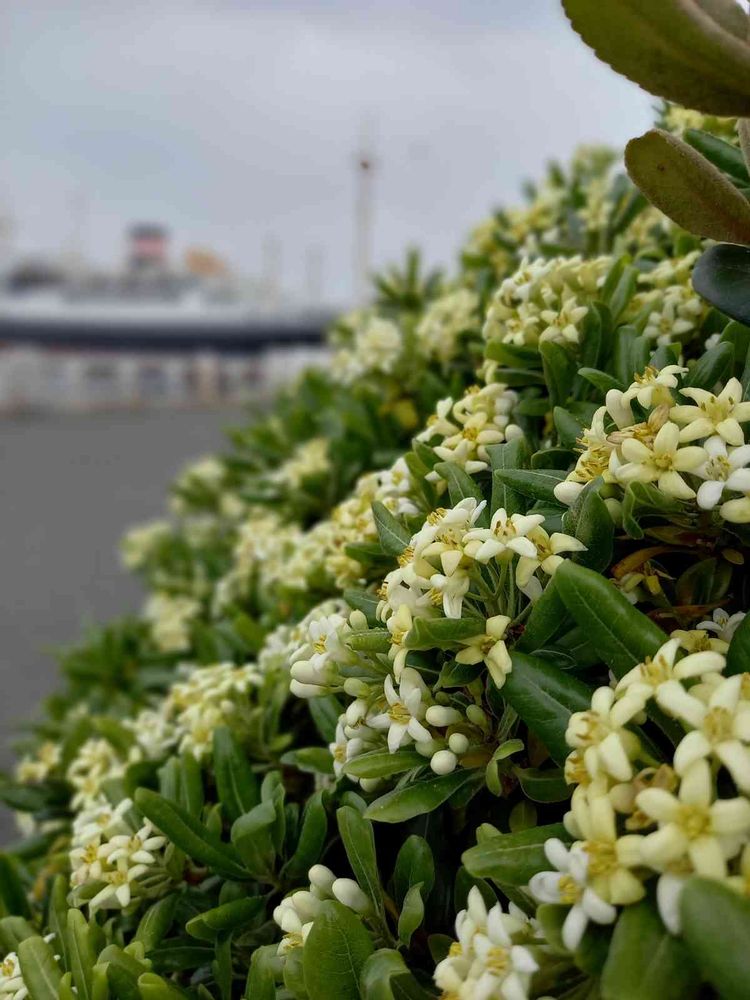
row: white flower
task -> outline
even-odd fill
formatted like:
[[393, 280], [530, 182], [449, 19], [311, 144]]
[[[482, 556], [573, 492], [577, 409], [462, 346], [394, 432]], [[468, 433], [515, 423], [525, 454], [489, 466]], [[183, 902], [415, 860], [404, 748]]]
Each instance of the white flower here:
[[635, 375], [634, 381], [624, 394], [622, 398], [622, 403], [627, 404], [636, 399], [640, 405], [647, 409], [664, 404], [673, 404], [673, 397], [670, 390], [676, 388], [678, 384], [678, 376], [687, 372], [688, 368], [673, 364], [658, 370], [650, 366], [641, 374]]
[[726, 861], [737, 854], [750, 829], [750, 801], [743, 797], [714, 801], [714, 783], [709, 764], [703, 759], [695, 761], [683, 776], [677, 796], [661, 788], [652, 787], [639, 792], [635, 802], [641, 811], [658, 823], [659, 830], [644, 837], [641, 848], [644, 861], [657, 871], [664, 870], [687, 858], [697, 874], [711, 878], [724, 878], [727, 873]]
[[584, 765], [592, 778], [603, 772], [620, 781], [628, 781], [632, 776], [631, 759], [638, 750], [638, 741], [635, 735], [622, 728], [627, 719], [615, 701], [615, 693], [610, 687], [600, 687], [593, 693], [590, 710], [571, 714], [566, 732], [566, 741], [571, 748], [583, 750]]
[[388, 731], [387, 739], [389, 751], [394, 754], [406, 740], [410, 739], [416, 742], [431, 741], [432, 737], [421, 721], [424, 717], [426, 706], [422, 703], [427, 691], [419, 672], [412, 668], [406, 667], [402, 670], [398, 693], [390, 676], [386, 677], [384, 684], [384, 692], [388, 707], [386, 711], [368, 719], [368, 725], [375, 729]]
[[0, 963], [0, 997], [9, 1000], [25, 1000], [30, 994], [25, 984], [18, 957], [15, 952], [9, 952]]
[[200, 603], [188, 596], [174, 596], [164, 593], [157, 592], [148, 601], [144, 610], [145, 618], [150, 622], [153, 639], [159, 649], [164, 652], [183, 652], [190, 648], [190, 625], [200, 612]]
[[680, 637], [670, 639], [659, 648], [655, 654], [633, 668], [620, 679], [615, 689], [618, 697], [618, 717], [623, 721], [629, 721], [642, 710], [651, 698], [655, 698], [663, 708], [668, 708], [669, 692], [673, 690], [670, 682], [686, 680], [708, 673], [720, 673], [725, 665], [725, 658], [721, 653], [707, 650], [690, 654], [677, 661], [682, 641]]
[[737, 612], [730, 616], [725, 610], [719, 608], [714, 610], [712, 614], [712, 619], [698, 623], [695, 628], [716, 633], [718, 638], [723, 642], [730, 643], [737, 629], [745, 617], [746, 612]]
[[451, 575], [437, 573], [432, 575], [429, 581], [436, 598], [441, 600], [445, 616], [450, 619], [461, 619], [463, 599], [468, 591], [471, 582], [468, 573], [457, 568]]
[[695, 474], [705, 480], [698, 489], [697, 496], [698, 506], [705, 510], [712, 510], [720, 501], [725, 489], [741, 492], [750, 492], [750, 469], [745, 468], [750, 462], [750, 445], [743, 445], [728, 451], [725, 441], [718, 437], [712, 437], [704, 443], [704, 449], [709, 457], [704, 464], [695, 469]]
[[628, 437], [621, 443], [621, 450], [625, 463], [616, 468], [615, 473], [618, 480], [627, 483], [638, 481], [648, 483], [655, 482], [660, 490], [670, 496], [680, 499], [691, 499], [696, 493], [683, 479], [681, 473], [694, 471], [708, 460], [708, 455], [703, 448], [695, 446], [679, 447], [679, 428], [675, 423], [667, 422], [658, 431], [651, 446], [634, 437]]
[[464, 648], [457, 652], [455, 658], [458, 663], [472, 665], [484, 662], [487, 666], [497, 688], [501, 688], [512, 669], [512, 663], [504, 638], [511, 620], [508, 616], [498, 615], [487, 619], [484, 633], [459, 641]]
[[557, 871], [540, 872], [533, 876], [529, 884], [530, 891], [540, 902], [567, 905], [571, 907], [565, 919], [562, 930], [563, 943], [568, 950], [575, 951], [580, 943], [590, 920], [599, 924], [612, 924], [617, 916], [616, 907], [600, 898], [588, 883], [589, 856], [579, 845], [569, 849], [558, 839], [553, 838], [546, 841], [544, 847], [546, 856]]
[[467, 555], [480, 562], [487, 563], [493, 558], [510, 557], [515, 554], [533, 558], [536, 554], [536, 547], [528, 536], [533, 529], [539, 527], [544, 521], [543, 515], [537, 514], [528, 515], [514, 514], [509, 516], [504, 508], [499, 508], [492, 516], [489, 528], [473, 528], [464, 535], [464, 549]]
[[730, 445], [739, 446], [744, 445], [744, 437], [740, 423], [750, 420], [750, 402], [742, 402], [742, 386], [738, 378], [731, 378], [717, 396], [704, 389], [689, 387], [681, 390], [681, 394], [694, 400], [696, 405], [675, 405], [670, 412], [671, 419], [685, 425], [680, 432], [680, 441], [690, 441], [717, 435]]
[[535, 552], [533, 556], [522, 555], [518, 562], [516, 570], [516, 580], [521, 589], [527, 585], [537, 568], [541, 568], [547, 575], [552, 576], [563, 562], [562, 553], [571, 552], [585, 551], [586, 547], [581, 541], [567, 534], [556, 532], [550, 536], [543, 528], [537, 527], [530, 530], [527, 537], [534, 544]]
[[448, 996], [466, 1000], [527, 1000], [531, 976], [539, 968], [528, 948], [513, 943], [513, 935], [523, 932], [528, 926], [528, 921], [519, 911], [505, 914], [498, 902], [488, 910], [477, 887], [472, 887], [468, 896], [467, 909], [460, 912], [456, 919], [456, 935], [458, 939], [451, 948], [448, 956], [437, 965], [434, 975], [435, 984]]
[[747, 745], [750, 741], [750, 702], [741, 700], [743, 676], [735, 675], [722, 679], [712, 692], [706, 705], [697, 701], [694, 722], [699, 722], [695, 729], [684, 736], [674, 753], [674, 766], [679, 775], [685, 774], [696, 761], [713, 755], [726, 767], [739, 789], [746, 793], [750, 792], [750, 750]]

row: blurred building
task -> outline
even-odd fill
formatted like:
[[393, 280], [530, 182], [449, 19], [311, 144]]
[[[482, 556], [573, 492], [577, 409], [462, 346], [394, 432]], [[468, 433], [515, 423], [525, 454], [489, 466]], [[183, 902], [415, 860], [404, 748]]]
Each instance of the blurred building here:
[[123, 267], [109, 271], [84, 266], [79, 258], [62, 262], [35, 257], [12, 264], [0, 281], [0, 412], [166, 406], [210, 406], [239, 402], [262, 391], [270, 391], [321, 355], [324, 331], [332, 317], [280, 297], [275, 283], [270, 295], [261, 282], [238, 277], [220, 257], [207, 248], [190, 248], [178, 266], [171, 261], [169, 233], [164, 227], [151, 223], [134, 225], [129, 229]]

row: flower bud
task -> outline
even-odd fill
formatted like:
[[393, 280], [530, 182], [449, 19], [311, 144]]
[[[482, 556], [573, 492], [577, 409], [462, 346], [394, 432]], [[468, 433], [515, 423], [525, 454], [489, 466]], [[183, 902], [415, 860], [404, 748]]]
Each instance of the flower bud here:
[[371, 907], [371, 903], [369, 898], [353, 879], [345, 878], [337, 878], [332, 885], [332, 892], [335, 898], [342, 904], [359, 913], [366, 913]]
[[462, 713], [453, 708], [438, 705], [434, 705], [427, 708], [425, 715], [426, 721], [431, 725], [438, 727], [445, 727], [457, 724], [463, 721], [463, 717]]
[[466, 715], [469, 721], [483, 730], [487, 730], [489, 728], [487, 716], [481, 708], [477, 705], [469, 705], [466, 710]]
[[359, 781], [360, 786], [364, 792], [371, 792], [376, 790], [381, 783], [381, 778], [361, 778]]
[[469, 741], [466, 735], [457, 732], [450, 735], [448, 742], [450, 750], [455, 754], [459, 756], [467, 752], [469, 745]]
[[327, 866], [320, 864], [316, 864], [309, 869], [308, 876], [311, 886], [315, 889], [327, 896], [330, 895], [333, 884], [336, 879], [336, 875]]
[[443, 775], [448, 774], [455, 770], [457, 763], [457, 756], [450, 750], [444, 749], [437, 752], [432, 758], [430, 764], [433, 772], [439, 775]]
[[290, 692], [297, 697], [306, 699], [320, 697], [326, 693], [326, 689], [317, 685], [301, 683], [293, 678], [290, 682]]
[[370, 688], [368, 684], [359, 678], [347, 678], [344, 682], [344, 690], [350, 697], [359, 698], [365, 697], [370, 693]]

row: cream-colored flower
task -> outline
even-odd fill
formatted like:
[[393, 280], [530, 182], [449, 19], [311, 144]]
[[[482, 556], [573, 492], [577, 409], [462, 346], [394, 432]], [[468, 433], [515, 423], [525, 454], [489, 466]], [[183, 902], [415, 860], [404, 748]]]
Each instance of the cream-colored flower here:
[[706, 462], [695, 470], [695, 474], [705, 480], [698, 489], [697, 496], [698, 506], [705, 510], [713, 510], [720, 501], [724, 490], [733, 490], [739, 492], [750, 492], [750, 469], [745, 468], [750, 462], [750, 445], [743, 445], [728, 451], [725, 441], [719, 437], [710, 437], [703, 446], [709, 457]]
[[681, 390], [682, 395], [694, 400], [694, 405], [678, 405], [671, 408], [670, 415], [672, 420], [684, 425], [680, 433], [680, 441], [691, 441], [716, 435], [731, 445], [737, 447], [744, 445], [744, 436], [740, 423], [750, 420], [750, 402], [742, 402], [742, 386], [738, 378], [731, 378], [718, 395], [704, 389], [689, 387]]
[[397, 692], [390, 676], [386, 677], [384, 684], [384, 693], [387, 706], [385, 711], [369, 718], [368, 725], [374, 729], [387, 731], [387, 739], [389, 751], [394, 754], [405, 741], [412, 740], [417, 743], [432, 741], [432, 735], [422, 722], [425, 717], [427, 690], [419, 672], [406, 666], [402, 671], [400, 684]]
[[629, 718], [615, 701], [615, 691], [608, 687], [600, 687], [593, 693], [590, 710], [574, 713], [570, 717], [566, 733], [566, 740], [569, 746], [583, 751], [583, 763], [593, 779], [602, 773], [610, 775], [618, 781], [629, 781], [633, 775], [631, 761], [636, 755], [640, 746], [637, 737], [623, 727]]
[[750, 702], [742, 699], [742, 675], [735, 675], [722, 679], [710, 696], [707, 704], [697, 703], [692, 724], [698, 723], [695, 729], [684, 736], [674, 753], [674, 767], [679, 774], [685, 774], [696, 761], [713, 756], [727, 768], [738, 788], [747, 794], [750, 790]]
[[529, 531], [526, 537], [532, 542], [536, 551], [533, 556], [522, 555], [519, 559], [516, 570], [516, 580], [521, 589], [526, 586], [537, 569], [541, 568], [547, 575], [552, 576], [563, 561], [562, 553], [586, 551], [586, 547], [581, 541], [565, 533], [557, 532], [550, 535], [541, 527], [535, 527]]
[[499, 508], [492, 516], [489, 528], [473, 528], [464, 535], [464, 550], [467, 555], [481, 563], [487, 563], [494, 558], [511, 558], [514, 554], [534, 558], [537, 554], [537, 547], [528, 536], [531, 531], [544, 523], [544, 517], [539, 514], [524, 515], [516, 513], [509, 516], [504, 508]]
[[727, 860], [737, 854], [750, 829], [750, 801], [743, 797], [715, 800], [714, 782], [709, 764], [701, 759], [692, 764], [683, 776], [677, 796], [661, 788], [648, 788], [638, 794], [636, 801], [638, 808], [658, 824], [659, 829], [643, 838], [641, 850], [644, 861], [658, 872], [687, 857], [697, 874], [711, 878], [724, 878], [727, 873]]
[[705, 449], [695, 446], [679, 447], [679, 428], [673, 422], [667, 422], [658, 431], [651, 445], [634, 437], [628, 437], [621, 443], [621, 452], [625, 461], [615, 471], [616, 478], [625, 483], [635, 482], [656, 483], [659, 489], [667, 495], [680, 499], [691, 499], [697, 494], [684, 480], [682, 473], [694, 471], [709, 459]]
[[474, 665], [482, 662], [486, 664], [497, 688], [501, 688], [512, 668], [512, 662], [504, 640], [510, 621], [510, 617], [498, 615], [487, 619], [484, 633], [460, 641], [464, 648], [457, 653], [455, 658], [458, 663]]
[[633, 382], [623, 395], [622, 401], [626, 404], [636, 399], [640, 405], [647, 409], [665, 404], [673, 405], [674, 400], [671, 390], [677, 388], [679, 376], [687, 372], [687, 368], [673, 363], [660, 369], [648, 366], [642, 374], [636, 374]]

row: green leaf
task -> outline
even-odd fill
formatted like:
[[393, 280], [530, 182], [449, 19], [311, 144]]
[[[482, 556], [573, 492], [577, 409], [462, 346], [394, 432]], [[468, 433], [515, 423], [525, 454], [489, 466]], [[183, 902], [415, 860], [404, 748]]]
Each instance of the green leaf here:
[[508, 833], [491, 836], [464, 852], [462, 862], [470, 874], [476, 878], [492, 878], [495, 882], [524, 887], [535, 873], [549, 869], [550, 864], [544, 852], [544, 843], [551, 838], [558, 838], [569, 844], [571, 838], [561, 823], [524, 830], [517, 833]]
[[423, 989], [408, 969], [402, 956], [394, 950], [380, 949], [370, 956], [364, 964], [360, 979], [360, 988], [362, 1000], [431, 1000], [435, 995]]
[[401, 749], [395, 753], [384, 750], [370, 751], [354, 758], [346, 763], [344, 767], [344, 773], [354, 778], [376, 778], [387, 777], [426, 765], [427, 760], [415, 751]]
[[730, 243], [750, 243], [750, 204], [728, 179], [712, 164], [681, 139], [665, 131], [654, 129], [626, 144], [625, 161], [630, 177], [656, 207], [683, 228], [696, 235]]
[[313, 794], [308, 800], [304, 809], [301, 828], [295, 851], [284, 868], [284, 874], [292, 878], [300, 878], [318, 861], [324, 849], [328, 826], [328, 819], [323, 800], [324, 794], [322, 790]]
[[425, 839], [417, 835], [410, 835], [400, 848], [396, 861], [392, 879], [393, 887], [393, 895], [397, 904], [401, 905], [409, 889], [416, 884], [422, 885], [424, 899], [428, 897], [433, 887], [435, 876], [435, 867], [431, 848]]
[[263, 912], [265, 907], [265, 900], [261, 897], [247, 897], [231, 901], [201, 913], [188, 921], [185, 928], [188, 934], [201, 940], [214, 941], [223, 933], [237, 929], [255, 920], [257, 916]]
[[[608, 957], [602, 973], [602, 996], [608, 1000], [689, 1000], [700, 992], [700, 981], [686, 945], [668, 933], [651, 901], [645, 900], [637, 904], [626, 907], [622, 910], [613, 934]], [[722, 942], [722, 952], [726, 947], [726, 938]]]
[[619, 678], [648, 656], [652, 656], [666, 640], [666, 635], [646, 616], [633, 607], [622, 594], [617, 591], [613, 584], [599, 574], [566, 560], [555, 575], [558, 590], [568, 610], [603, 660]]
[[267, 945], [256, 949], [252, 954], [246, 986], [244, 994], [245, 1000], [276, 1000], [276, 977], [274, 969], [276, 963], [277, 945]]
[[6, 854], [0, 852], [0, 904], [7, 915], [13, 915], [28, 917], [30, 912], [25, 891], [19, 876], [16, 863]]
[[[440, 462], [435, 465], [435, 470], [446, 482], [451, 503], [454, 507], [463, 500], [471, 498], [476, 499], [479, 504], [484, 500], [483, 494], [477, 482], [460, 467], [450, 462]], [[476, 522], [478, 526], [489, 526], [489, 517], [485, 509]]]
[[440, 776], [431, 776], [393, 790], [380, 797], [370, 804], [365, 813], [365, 817], [378, 822], [399, 823], [430, 812], [450, 799], [452, 795], [476, 779], [476, 771], [459, 769], [449, 774]]
[[725, 675], [731, 675], [738, 674], [750, 671], [750, 614], [746, 614], [735, 631], [726, 654], [726, 664]]
[[[700, 5], [684, 0], [609, 0], [604, 17], [600, 0], [563, 0], [563, 6], [574, 28], [603, 61], [650, 92], [690, 108], [721, 116], [745, 116], [750, 114], [750, 58], [746, 45], [737, 34], [726, 31], [726, 24], [737, 24], [736, 14], [726, 15], [727, 4], [711, 0], [701, 0]], [[714, 11], [714, 19], [705, 11]]]
[[92, 1000], [92, 981], [93, 969], [96, 958], [90, 936], [88, 923], [80, 910], [70, 909], [67, 918], [68, 941], [70, 952], [70, 969], [77, 994], [83, 1000]]
[[336, 813], [338, 828], [350, 866], [359, 885], [371, 900], [376, 910], [383, 912], [383, 896], [378, 869], [373, 828], [371, 823], [351, 806], [342, 806]]
[[586, 551], [574, 553], [574, 561], [591, 569], [601, 572], [611, 565], [613, 551], [614, 533], [614, 523], [603, 499], [595, 488], [595, 484], [590, 484], [584, 488], [564, 518], [564, 528], [586, 546]]
[[721, 997], [727, 1000], [745, 1000], [750, 979], [750, 902], [718, 882], [699, 878], [692, 878], [687, 882], [681, 896], [680, 907], [684, 940], [699, 970]]
[[609, 373], [588, 367], [583, 367], [579, 369], [578, 374], [596, 388], [597, 388], [603, 398], [609, 390], [614, 388], [622, 391], [624, 388], [623, 383], [617, 378]]
[[498, 469], [494, 473], [494, 478], [522, 495], [536, 500], [547, 501], [557, 503], [554, 493], [554, 488], [567, 477], [567, 471], [547, 470]]
[[692, 279], [695, 290], [717, 308], [731, 318], [741, 323], [750, 325], [750, 249], [743, 246], [719, 245], [708, 248], [698, 260], [693, 271]]
[[555, 761], [563, 764], [570, 751], [565, 740], [565, 734], [570, 716], [574, 712], [587, 710], [590, 706], [591, 691], [585, 684], [546, 661], [514, 650], [511, 655], [513, 667], [502, 690], [503, 697], [530, 729], [544, 744]]
[[513, 774], [517, 777], [525, 796], [534, 802], [545, 803], [568, 801], [571, 791], [565, 779], [564, 773], [561, 768], [549, 768], [545, 769], [531, 768], [514, 768]]
[[622, 503], [622, 510], [623, 528], [631, 538], [640, 539], [644, 537], [644, 530], [641, 525], [641, 519], [651, 516], [666, 517], [680, 515], [684, 510], [683, 504], [677, 499], [667, 496], [654, 485], [649, 483], [633, 482], [626, 486]]
[[21, 917], [10, 916], [0, 919], [0, 953], [4, 954], [11, 951], [18, 951], [18, 947], [21, 942], [27, 938], [35, 936], [35, 930], [26, 919]]
[[398, 939], [405, 947], [409, 947], [413, 933], [418, 929], [424, 919], [425, 908], [421, 892], [422, 888], [421, 884], [415, 884], [406, 892], [398, 922]]
[[218, 726], [214, 732], [213, 739], [214, 768], [218, 797], [227, 818], [231, 822], [252, 809], [260, 800], [258, 781], [246, 756], [242, 751], [232, 731], [227, 726]]
[[734, 350], [731, 344], [725, 342], [718, 344], [704, 353], [686, 375], [683, 383], [685, 387], [693, 387], [710, 390], [727, 378], [731, 372], [734, 358]]
[[248, 873], [242, 866], [236, 851], [217, 836], [211, 833], [196, 819], [185, 810], [149, 789], [139, 788], [135, 796], [135, 803], [144, 815], [175, 845], [191, 858], [208, 866], [218, 873], [230, 879], [243, 880], [247, 879]]
[[58, 996], [57, 988], [60, 982], [62, 975], [54, 956], [54, 952], [51, 945], [38, 936], [32, 936], [20, 942], [17, 953], [25, 985], [28, 989], [30, 1000], [57, 1000]]
[[146, 953], [161, 942], [171, 927], [174, 917], [179, 898], [177, 892], [172, 894], [152, 904], [142, 917], [138, 925], [134, 940], [142, 943]]
[[476, 618], [450, 619], [441, 618], [431, 619], [416, 618], [405, 638], [405, 644], [407, 648], [415, 650], [427, 650], [437, 648], [449, 648], [457, 644], [459, 640], [473, 637], [484, 633], [485, 623], [482, 619]]
[[410, 543], [411, 535], [408, 531], [380, 501], [374, 501], [372, 508], [379, 540], [384, 552], [389, 555], [399, 556]]
[[146, 973], [139, 977], [138, 986], [141, 994], [142, 1000], [185, 1000], [185, 994], [177, 987], [166, 981], [159, 976], [153, 973]]
[[576, 362], [572, 354], [561, 345], [551, 341], [540, 343], [539, 350], [542, 358], [544, 375], [549, 394], [550, 408], [564, 405], [567, 401], [571, 391], [577, 368]]
[[707, 132], [694, 129], [687, 129], [684, 133], [684, 140], [695, 149], [721, 171], [731, 176], [733, 180], [743, 186], [750, 186], [750, 178], [741, 151], [735, 146]]
[[237, 819], [231, 829], [232, 842], [248, 872], [258, 879], [264, 881], [269, 879], [273, 872], [276, 856], [276, 849], [274, 841], [274, 828], [277, 821], [277, 811], [273, 801], [263, 801], [247, 813]]
[[359, 1000], [359, 980], [364, 964], [374, 950], [370, 935], [359, 918], [353, 912], [336, 901], [324, 901], [309, 933], [303, 951], [304, 981], [310, 1000]]
[[555, 580], [553, 576], [539, 598], [533, 605], [523, 633], [515, 648], [522, 652], [533, 652], [546, 644], [569, 624], [570, 620], [565, 606], [559, 594]]
[[518, 438], [512, 441], [503, 444], [488, 446], [487, 451], [489, 456], [493, 473], [492, 477], [491, 514], [500, 508], [504, 508], [508, 514], [519, 512], [524, 508], [524, 502], [521, 494], [504, 483], [497, 475], [498, 471], [508, 469], [522, 469], [528, 467], [531, 453], [525, 438]]
[[574, 448], [584, 431], [583, 423], [560, 405], [553, 410], [553, 417], [560, 443], [564, 447], [570, 449]]

